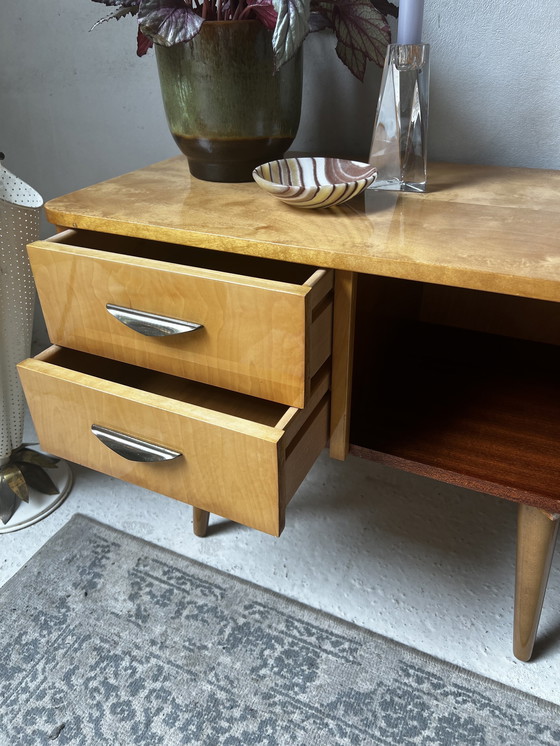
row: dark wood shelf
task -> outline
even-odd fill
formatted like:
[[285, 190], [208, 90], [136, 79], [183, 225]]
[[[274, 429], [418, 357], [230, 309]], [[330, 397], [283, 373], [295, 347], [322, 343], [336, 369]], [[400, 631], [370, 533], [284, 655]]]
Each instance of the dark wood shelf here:
[[418, 322], [405, 322], [394, 327], [383, 347], [383, 352], [356, 358], [351, 431], [352, 451], [359, 455], [444, 481], [513, 500], [520, 501], [555, 512], [560, 512], [560, 347]]

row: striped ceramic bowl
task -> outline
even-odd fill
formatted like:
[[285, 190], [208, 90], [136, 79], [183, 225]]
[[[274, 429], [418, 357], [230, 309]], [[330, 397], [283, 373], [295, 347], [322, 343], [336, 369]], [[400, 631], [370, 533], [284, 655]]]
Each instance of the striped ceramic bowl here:
[[274, 161], [258, 166], [253, 172], [253, 177], [257, 184], [266, 191], [293, 206], [307, 208], [322, 208], [341, 204], [359, 194], [375, 180], [377, 173], [376, 168], [368, 164], [344, 159], [317, 157], [301, 157]]

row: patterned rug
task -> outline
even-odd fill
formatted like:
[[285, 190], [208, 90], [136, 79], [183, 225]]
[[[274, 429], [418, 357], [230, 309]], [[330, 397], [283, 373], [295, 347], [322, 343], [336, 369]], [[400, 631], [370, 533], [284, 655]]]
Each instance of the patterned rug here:
[[3, 643], [0, 653], [0, 746], [156, 746], [336, 746], [479, 745], [522, 746], [560, 743], [560, 708], [445, 663], [86, 518], [75, 515], [0, 592], [0, 627]]

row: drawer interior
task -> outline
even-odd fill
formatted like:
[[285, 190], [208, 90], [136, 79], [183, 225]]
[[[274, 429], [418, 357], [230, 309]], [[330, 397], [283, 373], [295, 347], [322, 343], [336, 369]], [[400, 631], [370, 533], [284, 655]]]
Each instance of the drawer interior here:
[[[27, 248], [50, 339], [62, 348], [69, 348], [256, 397], [302, 408], [310, 394], [310, 380], [331, 354], [332, 298], [333, 272], [303, 265], [92, 232], [67, 230], [47, 241], [36, 241]], [[149, 329], [159, 331], [157, 316], [200, 324], [196, 334], [151, 335], [138, 320], [138, 311], [143, 320], [150, 319]]]
[[275, 427], [284, 419], [289, 408], [281, 404], [197, 382], [161, 373], [65, 348], [51, 348], [38, 357], [60, 368], [89, 375], [144, 391], [202, 407], [214, 411], [234, 416], [260, 424]]
[[[283, 530], [286, 506], [327, 442], [329, 407], [329, 370], [327, 365], [318, 374], [308, 408], [303, 410], [181, 379], [60, 347], [51, 347], [36, 358], [23, 361], [18, 367], [41, 445], [50, 453], [157, 492], [276, 536]], [[174, 451], [178, 456], [170, 460], [141, 461], [130, 459], [92, 433], [92, 425], [150, 445]]]
[[239, 254], [229, 253], [145, 239], [128, 237], [83, 230], [78, 231], [68, 230], [55, 237], [57, 243], [147, 259], [162, 261], [184, 266], [189, 266], [299, 285], [305, 284], [317, 269], [313, 266]]

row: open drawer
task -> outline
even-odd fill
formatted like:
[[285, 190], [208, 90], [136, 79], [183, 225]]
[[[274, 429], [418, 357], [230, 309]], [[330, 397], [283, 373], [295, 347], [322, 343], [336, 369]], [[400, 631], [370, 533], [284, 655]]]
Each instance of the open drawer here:
[[99, 233], [67, 230], [47, 241], [37, 241], [27, 248], [50, 339], [56, 344], [301, 408], [310, 392], [313, 377], [331, 353], [332, 297], [333, 271], [272, 260]]
[[18, 368], [32, 416], [42, 447], [55, 455], [169, 496], [273, 535], [279, 535], [283, 527], [286, 506], [327, 441], [329, 398], [329, 372], [327, 364], [315, 376], [308, 406], [302, 410], [74, 351], [53, 346], [37, 357], [23, 361]]

